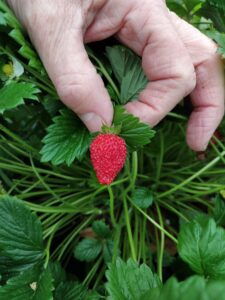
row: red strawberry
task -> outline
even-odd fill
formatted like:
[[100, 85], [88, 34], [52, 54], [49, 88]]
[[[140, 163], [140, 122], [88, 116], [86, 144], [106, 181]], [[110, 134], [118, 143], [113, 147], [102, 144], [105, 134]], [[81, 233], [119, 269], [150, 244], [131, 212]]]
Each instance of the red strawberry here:
[[105, 134], [100, 134], [96, 137], [95, 137], [90, 146], [91, 160], [98, 179], [100, 183], [108, 185], [112, 183], [115, 178], [123, 167], [125, 162], [127, 153], [125, 141], [120, 137], [114, 134], [107, 133]]

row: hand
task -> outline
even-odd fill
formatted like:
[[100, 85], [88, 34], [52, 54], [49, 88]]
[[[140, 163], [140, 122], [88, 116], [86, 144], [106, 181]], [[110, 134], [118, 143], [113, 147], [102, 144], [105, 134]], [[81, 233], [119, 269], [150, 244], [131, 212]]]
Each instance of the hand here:
[[194, 151], [202, 151], [206, 149], [208, 142], [219, 124], [224, 114], [224, 86], [223, 67], [215, 44], [196, 29], [172, 13], [168, 11], [164, 0], [79, 0], [32, 0], [11, 0], [8, 1], [26, 28], [53, 82], [62, 101], [76, 113], [91, 131], [100, 130], [102, 123], [111, 124], [113, 111], [109, 96], [100, 77], [89, 60], [83, 44], [86, 43], [101, 40], [114, 35], [122, 42], [142, 57], [143, 68], [150, 81], [145, 90], [140, 94], [139, 99], [126, 105], [127, 110], [153, 126], [166, 116], [184, 96], [190, 94], [194, 109], [188, 122], [187, 135], [187, 143]]

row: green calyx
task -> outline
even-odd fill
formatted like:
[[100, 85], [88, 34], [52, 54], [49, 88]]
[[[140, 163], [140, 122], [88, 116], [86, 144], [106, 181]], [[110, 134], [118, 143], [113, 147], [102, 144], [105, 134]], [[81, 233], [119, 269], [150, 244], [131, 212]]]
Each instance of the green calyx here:
[[111, 134], [119, 135], [121, 131], [122, 126], [120, 125], [114, 126], [114, 125], [110, 127], [106, 125], [103, 125], [102, 128], [102, 133]]

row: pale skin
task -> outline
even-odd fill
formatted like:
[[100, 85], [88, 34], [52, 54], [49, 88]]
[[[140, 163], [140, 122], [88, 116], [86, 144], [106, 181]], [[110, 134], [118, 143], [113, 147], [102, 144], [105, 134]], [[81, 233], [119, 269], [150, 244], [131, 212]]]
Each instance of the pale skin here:
[[137, 116], [143, 121], [154, 126], [164, 118], [185, 96], [189, 95], [194, 108], [187, 125], [187, 142], [190, 148], [196, 151], [204, 151], [211, 137], [224, 116], [224, 81], [223, 64], [218, 54], [216, 45], [209, 39], [193, 27], [168, 10], [164, 0], [42, 0], [9, 0], [8, 2], [27, 30], [41, 58], [61, 100], [78, 115], [90, 131], [99, 131], [103, 123], [111, 125], [113, 114], [113, 107], [102, 80], [91, 63], [84, 48], [85, 43], [102, 40], [113, 35], [121, 42], [142, 57], [142, 67], [150, 82], [141, 94], [138, 99], [126, 105], [126, 110]]

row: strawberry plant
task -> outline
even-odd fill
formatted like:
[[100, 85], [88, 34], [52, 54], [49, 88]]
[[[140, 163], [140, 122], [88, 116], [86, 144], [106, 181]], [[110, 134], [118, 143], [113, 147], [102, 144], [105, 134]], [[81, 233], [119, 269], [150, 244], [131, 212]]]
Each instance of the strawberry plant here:
[[[141, 59], [128, 49], [113, 40], [87, 46], [87, 53], [103, 79], [114, 105], [114, 115], [112, 128], [103, 127], [101, 133], [90, 134], [79, 118], [59, 101], [57, 94], [37, 54], [19, 23], [4, 1], [0, 1], [0, 195], [0, 299], [6, 300], [91, 299], [133, 300], [154, 299], [221, 299], [225, 298], [225, 197], [224, 170], [225, 158], [224, 121], [213, 138], [203, 160], [199, 160], [185, 143], [185, 130], [188, 113], [184, 101], [173, 110], [154, 130], [134, 116], [126, 112], [123, 105], [136, 98], [146, 85], [148, 81], [141, 67]], [[225, 56], [225, 8], [223, 0], [168, 0], [168, 6], [178, 14], [216, 41], [220, 55]]]

